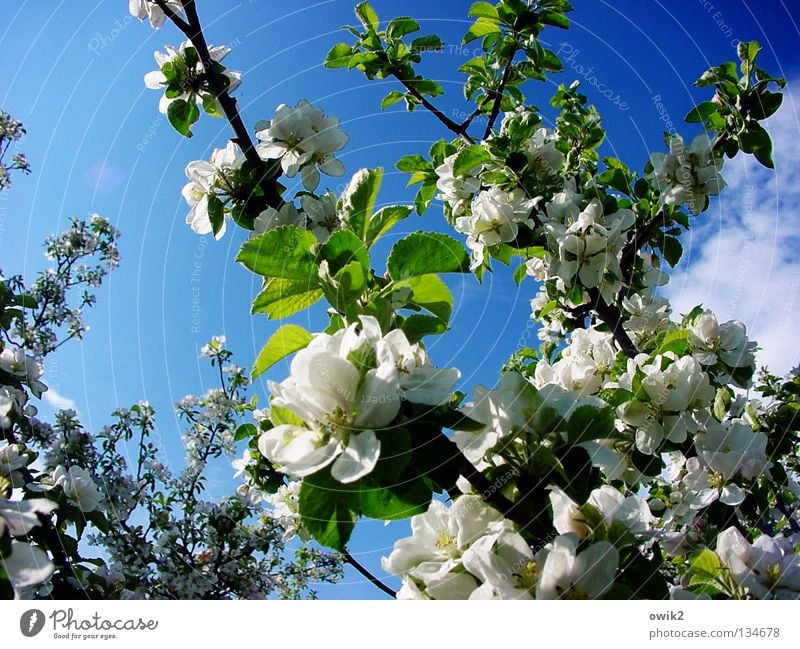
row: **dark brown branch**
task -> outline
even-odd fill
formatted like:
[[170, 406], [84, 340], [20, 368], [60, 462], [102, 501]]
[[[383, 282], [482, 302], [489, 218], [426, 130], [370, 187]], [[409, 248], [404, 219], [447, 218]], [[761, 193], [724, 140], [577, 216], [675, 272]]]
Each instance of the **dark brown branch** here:
[[661, 211], [649, 221], [642, 226], [635, 229], [633, 238], [626, 243], [621, 254], [620, 265], [623, 281], [629, 282], [633, 269], [633, 264], [639, 250], [644, 247], [658, 228], [666, 225], [667, 219], [665, 212]]
[[597, 288], [588, 289], [591, 307], [597, 314], [611, 329], [613, 335], [617, 343], [623, 352], [630, 358], [635, 357], [638, 352], [634, 344], [628, 335], [624, 328], [625, 318], [618, 308], [612, 305], [607, 304]]
[[517, 50], [516, 45], [509, 54], [508, 60], [505, 66], [499, 86], [495, 92], [494, 102], [492, 108], [487, 125], [482, 139], [485, 140], [490, 136], [495, 123], [499, 114], [506, 85], [513, 69], [513, 61]]
[[347, 549], [343, 549], [341, 553], [345, 560], [372, 583], [382, 591], [394, 599], [397, 593], [376, 577], [353, 557]]
[[[256, 169], [262, 168], [264, 164], [257, 152], [254, 144], [240, 116], [236, 100], [228, 93], [225, 82], [215, 68], [202, 28], [196, 6], [195, 0], [185, 0], [184, 5], [187, 21], [183, 19], [167, 6], [165, 0], [156, 0], [158, 5], [191, 42], [198, 54], [211, 90], [218, 101], [235, 135], [232, 139], [241, 149], [248, 162]], [[277, 173], [273, 171], [265, 174], [261, 181], [260, 185], [264, 192], [264, 198], [268, 205], [277, 209], [283, 205], [283, 201], [277, 189], [276, 183]]]
[[396, 70], [391, 73], [404, 87], [417, 100], [445, 126], [461, 138], [466, 144], [474, 144], [474, 140], [467, 134], [465, 126], [457, 123], [448, 117], [442, 112], [404, 79]]

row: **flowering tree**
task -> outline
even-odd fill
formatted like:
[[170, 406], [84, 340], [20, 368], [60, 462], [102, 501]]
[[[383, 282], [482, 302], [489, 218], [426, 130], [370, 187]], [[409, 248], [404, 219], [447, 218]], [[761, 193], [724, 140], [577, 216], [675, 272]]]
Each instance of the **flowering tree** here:
[[[170, 21], [187, 40], [156, 54], [157, 70], [145, 76], [146, 85], [163, 93], [159, 106], [179, 134], [189, 137], [202, 112], [229, 120], [234, 137], [207, 160], [188, 163], [184, 191], [192, 231], [223, 237], [229, 221], [251, 232], [236, 260], [264, 280], [251, 311], [279, 321], [324, 299], [330, 316], [317, 333], [285, 323], [267, 340], [251, 371], [254, 378], [293, 353], [289, 377], [269, 383], [269, 407], [253, 411], [254, 423], [237, 429], [248, 448], [237, 467], [243, 480], [238, 493], [250, 503], [269, 502], [291, 531], [341, 553], [384, 591], [396, 594], [355, 562], [346, 549], [358, 517], [386, 520], [411, 518], [412, 537], [398, 540], [382, 568], [402, 578], [401, 598], [796, 598], [800, 592], [797, 441], [800, 377], [755, 376], [755, 344], [740, 321], [721, 322], [702, 305], [677, 319], [659, 291], [682, 256], [681, 236], [724, 188], [724, 159], [747, 153], [771, 168], [772, 143], [761, 123], [780, 107], [784, 82], [757, 67], [758, 43], [740, 43], [735, 61], [708, 69], [695, 84], [714, 93], [685, 117], [703, 131], [689, 140], [672, 134], [641, 170], [597, 152], [605, 136], [599, 114], [575, 84], [559, 87], [550, 102], [559, 112], [552, 129], [525, 97], [562, 64], [540, 37], [549, 30], [567, 29], [570, 4], [565, 0], [474, 2], [464, 42], [480, 41], [480, 53], [462, 66], [465, 96], [476, 108], [458, 123], [434, 104], [443, 89], [416, 69], [425, 53], [443, 48], [438, 35], [416, 36], [421, 26], [410, 16], [382, 22], [367, 1], [356, 5], [357, 26], [326, 56], [326, 66], [360, 71], [369, 79], [394, 79], [399, 85], [383, 99], [382, 108], [403, 101], [410, 111], [421, 106], [438, 119], [447, 138], [434, 143], [425, 155], [406, 156], [396, 163], [418, 187], [412, 204], [375, 208], [383, 169], [356, 170], [341, 193], [318, 193], [322, 177], [345, 175], [337, 154], [349, 141], [336, 119], [306, 101], [278, 107], [271, 118], [246, 129], [232, 95], [242, 76], [222, 64], [230, 49], [207, 44], [195, 0], [130, 0], [131, 13], [158, 28]], [[496, 387], [475, 386], [470, 396], [454, 390], [460, 371], [436, 366], [425, 346], [431, 336], [446, 335], [454, 301], [440, 274], [473, 272], [478, 282], [494, 263], [516, 264], [515, 280], [531, 287], [532, 316], [539, 324], [540, 349], [520, 349], [506, 362]], [[426, 214], [434, 197], [441, 200], [454, 236], [418, 230], [398, 240], [385, 260], [376, 258], [374, 243], [414, 211]], [[304, 189], [290, 197], [279, 180], [299, 175]]]
[[[153, 408], [145, 401], [114, 413], [115, 421], [94, 436], [83, 428], [73, 410], [60, 410], [52, 424], [39, 421], [34, 403], [48, 388], [43, 382], [44, 359], [67, 341], [86, 333], [82, 310], [96, 302], [91, 292], [118, 263], [117, 232], [104, 218], [94, 214], [88, 221], [73, 219], [70, 230], [46, 241], [45, 252], [52, 265], [27, 288], [21, 277], [0, 278], [0, 535], [0, 594], [6, 597], [107, 598], [248, 598], [313, 596], [309, 583], [334, 580], [341, 574], [338, 557], [302, 546], [289, 561], [283, 545], [295, 532], [245, 492], [212, 502], [205, 488], [206, 470], [215, 458], [232, 456], [236, 439], [250, 434], [251, 423], [238, 427], [243, 415], [255, 409], [243, 393], [249, 382], [218, 337], [201, 351], [218, 370], [220, 387], [208, 390], [202, 397], [186, 396], [176, 407], [186, 426], [184, 437], [188, 466], [177, 474], [169, 465], [156, 432]], [[2, 112], [2, 152], [25, 133], [21, 124]], [[2, 171], [28, 170], [22, 154], [15, 154], [13, 164]], [[3, 174], [4, 188], [11, 181]]]

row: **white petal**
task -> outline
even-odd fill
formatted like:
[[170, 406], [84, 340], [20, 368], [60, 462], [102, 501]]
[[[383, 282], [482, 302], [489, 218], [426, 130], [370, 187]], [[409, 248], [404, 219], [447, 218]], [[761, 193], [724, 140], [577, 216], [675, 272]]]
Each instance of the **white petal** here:
[[380, 442], [373, 431], [369, 430], [357, 434], [351, 435], [348, 445], [335, 461], [331, 470], [332, 477], [345, 484], [353, 482], [370, 473], [379, 459], [380, 451]]

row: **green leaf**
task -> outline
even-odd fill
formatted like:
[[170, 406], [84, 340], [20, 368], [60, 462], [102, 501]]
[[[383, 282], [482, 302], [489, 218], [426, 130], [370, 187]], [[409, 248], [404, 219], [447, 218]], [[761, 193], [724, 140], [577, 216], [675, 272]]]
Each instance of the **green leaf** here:
[[335, 308], [341, 312], [345, 312], [351, 307], [355, 305], [355, 301], [360, 297], [363, 292], [366, 285], [366, 279], [365, 272], [361, 264], [357, 261], [353, 261], [341, 268], [334, 278], [334, 286], [325, 290], [325, 294], [329, 301]]
[[264, 288], [254, 300], [251, 309], [251, 314], [264, 313], [271, 319], [279, 319], [287, 317], [312, 305], [323, 296], [323, 290], [315, 285], [311, 286], [305, 281], [276, 278], [272, 278], [266, 283]]
[[708, 101], [698, 104], [688, 112], [684, 119], [687, 123], [698, 123], [703, 122], [711, 115], [718, 112], [720, 108], [720, 105], [712, 101]]
[[378, 210], [370, 219], [367, 229], [366, 243], [369, 248], [382, 236], [391, 229], [394, 225], [407, 217], [412, 212], [412, 207], [403, 205], [391, 205]]
[[373, 210], [382, 181], [383, 171], [382, 167], [374, 169], [361, 169], [355, 173], [350, 182], [339, 199], [337, 206], [337, 211], [340, 217], [355, 234], [364, 242], [368, 242], [369, 225]]
[[665, 237], [661, 243], [661, 249], [665, 260], [674, 268], [682, 257], [683, 253], [683, 249], [679, 239], [672, 237]]
[[544, 24], [554, 26], [563, 29], [568, 29], [570, 26], [570, 21], [563, 13], [555, 11], [546, 11], [539, 14], [539, 20]]
[[347, 67], [353, 52], [351, 47], [345, 43], [339, 43], [332, 48], [328, 53], [324, 62], [325, 67], [332, 68], [336, 68]]
[[235, 434], [234, 441], [238, 442], [246, 439], [250, 439], [258, 435], [259, 431], [255, 425], [251, 423], [244, 423], [239, 426], [236, 430]]
[[688, 350], [689, 344], [688, 345], [689, 332], [685, 330], [668, 331], [661, 341], [656, 353], [662, 355], [668, 352], [673, 352], [679, 357], [685, 354]]
[[202, 97], [202, 103], [204, 111], [209, 115], [215, 117], [222, 117], [223, 115], [220, 111], [220, 107], [218, 102], [215, 97], [211, 94], [204, 94]]
[[568, 442], [572, 445], [591, 440], [605, 439], [612, 435], [615, 427], [615, 418], [611, 407], [598, 408], [591, 405], [584, 405], [577, 408], [572, 414], [567, 422]]
[[453, 238], [443, 234], [428, 232], [415, 232], [397, 242], [391, 250], [387, 264], [387, 269], [391, 278], [395, 280], [399, 280], [431, 273], [455, 272], [468, 273], [470, 260], [465, 248]]
[[441, 39], [438, 35], [427, 35], [429, 36], [424, 36], [413, 39], [410, 44], [410, 50], [415, 53], [430, 51], [438, 51], [442, 49], [444, 45]]
[[405, 35], [418, 31], [420, 27], [419, 23], [411, 17], [403, 16], [392, 19], [387, 26], [387, 35], [391, 38], [400, 38]]
[[418, 342], [428, 335], [437, 335], [443, 333], [447, 330], [447, 326], [437, 317], [415, 314], [407, 318], [402, 322], [401, 327], [410, 343], [414, 344]]
[[520, 285], [527, 275], [527, 264], [521, 264], [514, 270], [513, 277], [514, 280], [517, 285]]
[[346, 265], [355, 260], [361, 264], [365, 272], [369, 272], [370, 264], [369, 253], [364, 243], [352, 232], [348, 230], [338, 230], [331, 235], [320, 248], [317, 258], [328, 260], [329, 270], [333, 276]]
[[370, 4], [367, 2], [360, 2], [355, 8], [355, 12], [360, 21], [365, 29], [373, 31], [377, 31], [379, 24], [379, 19], [377, 14]]
[[498, 21], [498, 13], [495, 6], [488, 2], [480, 1], [482, 2], [476, 2], [472, 4], [469, 10], [469, 16], [477, 18], [482, 17], [490, 18]]
[[755, 119], [759, 120], [766, 119], [776, 112], [781, 105], [783, 100], [783, 95], [780, 93], [776, 93], [768, 91], [764, 92], [756, 96], [756, 105], [750, 109], [750, 116]]
[[418, 191], [414, 200], [415, 209], [418, 215], [421, 215], [425, 212], [436, 193], [437, 189], [435, 181], [433, 182], [426, 182]]
[[352, 533], [359, 510], [359, 494], [354, 486], [341, 483], [332, 478], [327, 468], [303, 479], [299, 495], [299, 507], [302, 523], [317, 542], [324, 546], [340, 551], [344, 549]]
[[395, 427], [391, 429], [376, 431], [376, 435], [380, 442], [380, 457], [368, 479], [370, 484], [386, 486], [396, 484], [410, 462], [412, 453], [411, 436], [406, 428]]
[[462, 41], [462, 45], [466, 44], [474, 40], [491, 34], [495, 34], [500, 32], [500, 27], [499, 23], [496, 19], [484, 17], [479, 17], [477, 21], [469, 28]]
[[221, 230], [224, 224], [225, 219], [224, 206], [221, 200], [215, 194], [209, 194], [207, 203], [208, 205], [208, 212], [213, 234], [216, 236]]
[[465, 175], [469, 172], [476, 166], [491, 161], [491, 155], [484, 146], [478, 145], [472, 145], [464, 148], [457, 154], [453, 163], [453, 174], [457, 177]]
[[305, 282], [307, 289], [316, 287], [318, 279], [318, 265], [311, 251], [317, 242], [316, 238], [310, 231], [294, 226], [281, 226], [245, 242], [235, 259], [253, 272], [264, 277], [277, 277]]
[[713, 408], [713, 412], [716, 419], [721, 422], [726, 418], [733, 399], [733, 393], [731, 389], [726, 386], [717, 388]]
[[417, 479], [412, 481], [384, 488], [364, 486], [360, 494], [360, 504], [363, 514], [368, 517], [379, 520], [399, 520], [423, 513], [427, 510], [430, 504], [432, 495], [431, 490], [424, 480]]
[[389, 107], [401, 101], [405, 97], [405, 93], [397, 91], [391, 91], [384, 97], [381, 103], [381, 110], [384, 110]]
[[722, 567], [718, 556], [708, 548], [704, 548], [692, 557], [690, 564], [690, 572], [705, 577], [714, 577], [720, 572]]
[[279, 328], [268, 340], [257, 357], [252, 370], [251, 379], [254, 379], [285, 357], [307, 346], [313, 338], [312, 334], [302, 327], [292, 324], [288, 324]]
[[416, 171], [429, 171], [433, 170], [433, 167], [429, 161], [422, 156], [418, 155], [408, 155], [401, 158], [396, 164], [396, 168], [400, 171], [408, 173], [412, 173]]
[[607, 388], [600, 391], [598, 395], [601, 399], [611, 406], [616, 408], [618, 406], [634, 398], [633, 393], [623, 388]]
[[297, 415], [288, 409], [271, 404], [270, 409], [269, 419], [275, 426], [286, 425], [305, 426], [304, 421]]
[[169, 103], [167, 114], [171, 125], [182, 135], [186, 137], [193, 137], [190, 128], [199, 118], [199, 110], [195, 102], [182, 99], [177, 99]]
[[742, 150], [747, 153], [752, 153], [761, 164], [770, 169], [774, 168], [774, 163], [772, 157], [772, 152], [773, 148], [771, 139], [767, 131], [757, 122], [753, 122], [748, 126], [748, 130], [740, 135], [740, 142]]
[[444, 282], [435, 274], [425, 274], [396, 282], [395, 289], [407, 288], [411, 289], [411, 294], [405, 303], [420, 307], [439, 317], [445, 324], [449, 322], [452, 311], [454, 300], [451, 292]]

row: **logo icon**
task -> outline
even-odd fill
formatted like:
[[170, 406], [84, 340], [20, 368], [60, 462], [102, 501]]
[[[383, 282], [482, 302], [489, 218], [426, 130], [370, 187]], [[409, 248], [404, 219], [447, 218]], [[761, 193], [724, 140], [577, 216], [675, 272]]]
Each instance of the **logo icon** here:
[[42, 631], [45, 624], [45, 616], [43, 612], [37, 609], [31, 609], [24, 612], [20, 619], [20, 629], [23, 635], [27, 637], [33, 637]]

